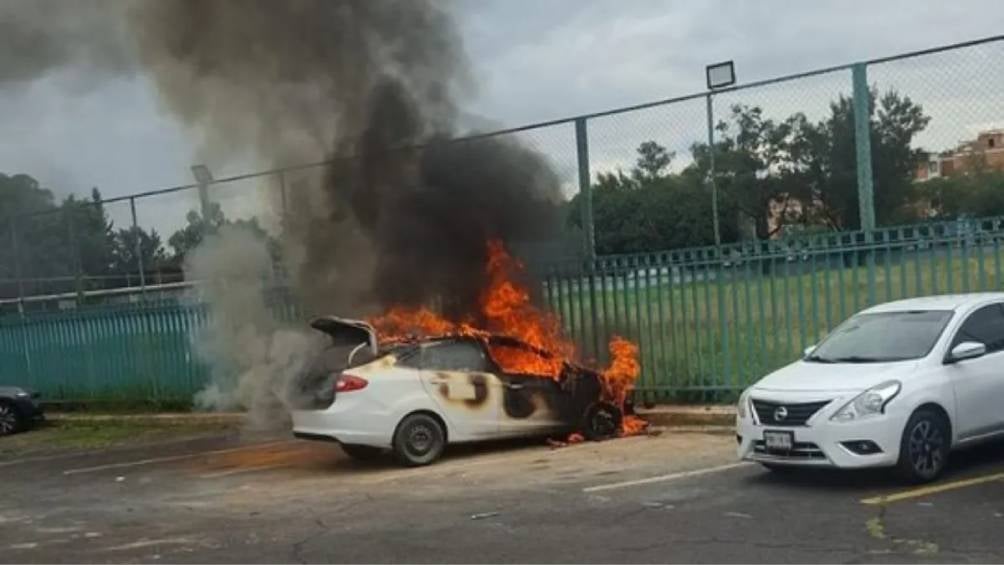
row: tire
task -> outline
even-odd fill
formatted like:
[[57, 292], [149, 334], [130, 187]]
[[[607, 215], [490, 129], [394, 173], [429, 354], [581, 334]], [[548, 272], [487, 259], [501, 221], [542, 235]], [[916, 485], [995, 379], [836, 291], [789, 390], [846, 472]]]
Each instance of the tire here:
[[341, 444], [342, 450], [351, 458], [360, 461], [371, 461], [377, 459], [382, 456], [383, 450], [377, 447], [364, 445], [346, 444]]
[[623, 416], [620, 409], [610, 403], [600, 402], [589, 406], [584, 415], [581, 427], [583, 436], [587, 439], [593, 441], [614, 438], [620, 434]]
[[10, 435], [24, 430], [27, 423], [24, 417], [15, 405], [8, 401], [0, 401], [0, 436]]
[[946, 466], [950, 450], [950, 425], [940, 413], [927, 409], [920, 409], [911, 416], [906, 425], [902, 436], [897, 471], [901, 478], [913, 483], [921, 483], [933, 481], [940, 475]]
[[446, 434], [441, 423], [435, 418], [427, 414], [419, 413], [409, 415], [402, 420], [396, 429], [393, 440], [393, 450], [396, 460], [402, 465], [411, 467], [427, 465], [438, 459], [442, 453], [446, 442]]

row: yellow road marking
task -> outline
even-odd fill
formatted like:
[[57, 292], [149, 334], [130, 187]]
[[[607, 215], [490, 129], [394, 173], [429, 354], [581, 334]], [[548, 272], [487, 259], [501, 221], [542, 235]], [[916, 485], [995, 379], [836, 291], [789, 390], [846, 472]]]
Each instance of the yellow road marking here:
[[909, 499], [922, 497], [930, 495], [996, 481], [1004, 480], [1004, 473], [997, 473], [995, 474], [978, 477], [913, 489], [893, 494], [868, 498], [860, 500], [861, 504], [874, 505], [896, 502]]

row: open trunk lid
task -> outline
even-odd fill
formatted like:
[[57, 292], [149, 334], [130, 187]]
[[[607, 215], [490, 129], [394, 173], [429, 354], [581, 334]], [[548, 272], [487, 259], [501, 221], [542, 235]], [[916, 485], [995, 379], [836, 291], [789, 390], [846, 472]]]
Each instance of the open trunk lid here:
[[350, 346], [356, 346], [364, 344], [369, 348], [372, 355], [376, 355], [378, 351], [378, 344], [375, 329], [368, 323], [364, 321], [342, 318], [330, 315], [316, 318], [310, 322], [311, 327], [327, 334], [331, 337], [335, 345]]

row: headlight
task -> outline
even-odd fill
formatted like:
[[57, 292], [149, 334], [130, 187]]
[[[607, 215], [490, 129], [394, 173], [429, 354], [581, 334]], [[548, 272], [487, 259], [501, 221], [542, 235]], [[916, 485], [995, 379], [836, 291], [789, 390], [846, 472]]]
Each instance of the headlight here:
[[748, 414], [749, 395], [748, 397], [749, 390], [747, 388], [740, 396], [737, 406], [737, 413], [740, 419], [746, 419]]
[[840, 421], [850, 421], [870, 416], [874, 416], [884, 413], [885, 406], [900, 392], [902, 384], [898, 381], [892, 380], [880, 384], [865, 391], [847, 403], [831, 417], [831, 420]]
[[30, 396], [30, 393], [24, 392], [17, 392], [16, 394], [15, 392], [15, 397], [20, 398], [26, 398]]

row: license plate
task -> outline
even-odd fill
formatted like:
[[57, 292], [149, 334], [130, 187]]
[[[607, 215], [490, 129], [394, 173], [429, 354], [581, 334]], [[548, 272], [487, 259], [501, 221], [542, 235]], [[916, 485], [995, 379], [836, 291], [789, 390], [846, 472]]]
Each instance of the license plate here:
[[763, 435], [766, 449], [769, 451], [791, 451], [793, 447], [794, 441], [793, 432], [787, 431], [764, 431]]

